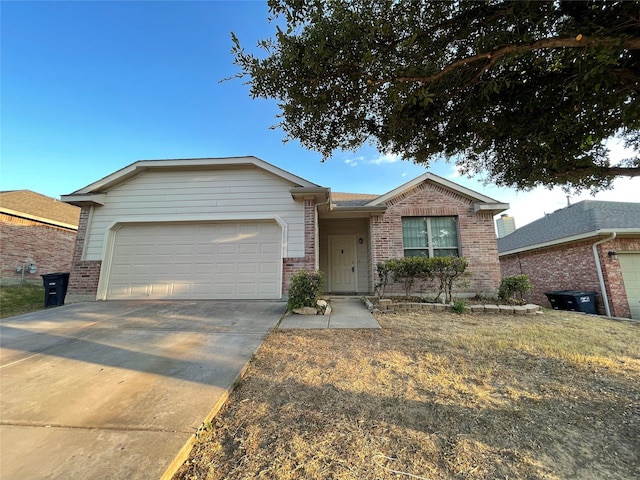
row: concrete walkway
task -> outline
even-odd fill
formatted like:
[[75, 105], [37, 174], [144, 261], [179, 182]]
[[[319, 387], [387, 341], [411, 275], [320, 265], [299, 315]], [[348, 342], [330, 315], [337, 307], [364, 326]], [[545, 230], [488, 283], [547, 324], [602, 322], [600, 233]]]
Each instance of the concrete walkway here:
[[360, 298], [339, 297], [330, 299], [330, 305], [332, 310], [330, 315], [301, 315], [289, 314], [280, 321], [279, 329], [379, 329], [380, 325], [369, 311]]

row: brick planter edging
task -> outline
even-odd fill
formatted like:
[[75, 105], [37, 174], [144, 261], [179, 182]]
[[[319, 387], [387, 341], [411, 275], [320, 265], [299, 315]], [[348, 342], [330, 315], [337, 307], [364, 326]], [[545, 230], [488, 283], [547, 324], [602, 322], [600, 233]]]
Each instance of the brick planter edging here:
[[[365, 296], [363, 300], [370, 312], [376, 310], [382, 313], [417, 312], [448, 311], [453, 311], [453, 306], [440, 303], [420, 303], [416, 302], [394, 303], [388, 299], [381, 299], [379, 304], [374, 304]], [[466, 313], [482, 313], [519, 315], [532, 314], [542, 310], [540, 306], [533, 304], [528, 304], [521, 306], [497, 305], [479, 305], [471, 305], [466, 307]]]

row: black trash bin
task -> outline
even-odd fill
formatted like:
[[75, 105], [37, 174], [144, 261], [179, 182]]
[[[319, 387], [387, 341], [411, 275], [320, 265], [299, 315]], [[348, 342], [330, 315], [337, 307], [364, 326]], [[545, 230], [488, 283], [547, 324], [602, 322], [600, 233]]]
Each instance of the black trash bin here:
[[544, 293], [547, 297], [553, 309], [558, 310], [567, 310], [567, 308], [564, 295], [565, 291], [552, 291]]
[[60, 306], [64, 305], [64, 302], [67, 290], [69, 277], [70, 273], [61, 272], [41, 275], [43, 279], [44, 289], [44, 308]]
[[591, 314], [597, 314], [596, 308], [595, 299], [597, 292], [589, 291], [576, 291], [568, 290], [563, 292], [564, 300], [567, 310]]

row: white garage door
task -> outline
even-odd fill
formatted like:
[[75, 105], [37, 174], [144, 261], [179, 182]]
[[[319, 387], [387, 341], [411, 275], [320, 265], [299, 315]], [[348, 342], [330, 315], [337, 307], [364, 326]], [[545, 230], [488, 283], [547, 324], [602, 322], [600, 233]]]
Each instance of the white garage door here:
[[636, 253], [620, 253], [619, 257], [620, 265], [622, 271], [624, 283], [631, 312], [632, 319], [640, 319], [640, 254]]
[[176, 299], [279, 299], [281, 292], [282, 251], [282, 232], [280, 226], [274, 222], [214, 222], [216, 223], [123, 225], [116, 233], [107, 290], [107, 299], [171, 298]]

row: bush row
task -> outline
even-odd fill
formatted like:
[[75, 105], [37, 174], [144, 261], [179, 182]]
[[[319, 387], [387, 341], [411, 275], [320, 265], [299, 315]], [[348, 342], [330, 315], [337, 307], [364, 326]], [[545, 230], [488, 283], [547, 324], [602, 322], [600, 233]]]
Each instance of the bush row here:
[[380, 262], [376, 266], [379, 282], [376, 286], [376, 290], [379, 296], [383, 298], [387, 284], [391, 281], [403, 283], [406, 297], [410, 297], [416, 280], [424, 281], [435, 280], [437, 291], [435, 300], [439, 302], [440, 296], [444, 293], [446, 302], [451, 302], [454, 281], [464, 274], [468, 265], [468, 260], [464, 257], [446, 256], [448, 257], [405, 257], [398, 259], [392, 259]]

